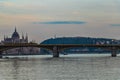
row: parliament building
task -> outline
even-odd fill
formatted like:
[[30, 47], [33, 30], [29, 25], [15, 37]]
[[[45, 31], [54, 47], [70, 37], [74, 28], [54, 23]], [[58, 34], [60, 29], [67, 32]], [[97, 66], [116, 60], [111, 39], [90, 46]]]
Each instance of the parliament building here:
[[[28, 37], [27, 33], [25, 37], [23, 33], [20, 39], [20, 37], [19, 33], [17, 31], [16, 26], [15, 29], [11, 36], [12, 37], [9, 37], [5, 35], [4, 36], [4, 40], [3, 40], [0, 42], [4, 44], [7, 43], [29, 43], [28, 38]], [[20, 47], [22, 48], [9, 49], [11, 50], [4, 51], [4, 53], [11, 54], [39, 54], [40, 50], [39, 48], [34, 48], [36, 47], [32, 48], [34, 47]]]
[[16, 27], [15, 30], [12, 35], [11, 38], [7, 37], [8, 36], [4, 36], [4, 41], [1, 42], [6, 43], [28, 43], [28, 36], [27, 33], [25, 38], [23, 34], [22, 33], [22, 38], [20, 40], [20, 37], [19, 32], [18, 34]]

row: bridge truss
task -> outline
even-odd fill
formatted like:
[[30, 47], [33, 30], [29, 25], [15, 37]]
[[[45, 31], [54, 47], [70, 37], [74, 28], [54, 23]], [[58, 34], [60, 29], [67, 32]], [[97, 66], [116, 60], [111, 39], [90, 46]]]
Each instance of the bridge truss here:
[[111, 55], [112, 57], [116, 57], [117, 55], [118, 50], [120, 49], [120, 45], [118, 44], [98, 44], [100, 45], [96, 44], [43, 44], [29, 43], [13, 43], [15, 44], [11, 43], [13, 44], [1, 44], [0, 47], [0, 56], [2, 59], [2, 55], [3, 51], [4, 51], [15, 48], [26, 47], [33, 47], [44, 48], [48, 50], [52, 51], [53, 55], [53, 57], [59, 57], [59, 55], [60, 51], [61, 51], [67, 48], [82, 47], [93, 47], [100, 48], [109, 49], [111, 51]]

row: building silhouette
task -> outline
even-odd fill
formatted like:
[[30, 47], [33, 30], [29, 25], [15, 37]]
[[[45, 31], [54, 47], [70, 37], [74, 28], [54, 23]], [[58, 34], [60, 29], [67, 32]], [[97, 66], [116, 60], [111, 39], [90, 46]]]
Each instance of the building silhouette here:
[[22, 38], [20, 40], [20, 36], [18, 32], [17, 31], [16, 26], [15, 29], [10, 39], [9, 37], [8, 37], [4, 35], [4, 41], [1, 42], [6, 43], [28, 43], [28, 36], [27, 33], [25, 37], [22, 33]]
[[[4, 36], [4, 40], [0, 42], [4, 44], [9, 43], [29, 43], [28, 38], [27, 32], [25, 36], [24, 35], [22, 32], [21, 38], [18, 32], [17, 31], [16, 26], [15, 29], [11, 36], [12, 37], [9, 37], [5, 35]], [[39, 48], [27, 47], [23, 47], [19, 48], [11, 49], [3, 52], [6, 54], [37, 54], [41, 51], [40, 50]]]

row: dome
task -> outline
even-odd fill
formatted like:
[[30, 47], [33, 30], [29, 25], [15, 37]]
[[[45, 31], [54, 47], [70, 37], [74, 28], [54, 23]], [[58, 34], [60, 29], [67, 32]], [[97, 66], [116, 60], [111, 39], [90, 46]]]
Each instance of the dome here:
[[19, 38], [19, 35], [17, 31], [16, 32], [16, 28], [15, 27], [15, 31], [12, 35], [12, 38]]

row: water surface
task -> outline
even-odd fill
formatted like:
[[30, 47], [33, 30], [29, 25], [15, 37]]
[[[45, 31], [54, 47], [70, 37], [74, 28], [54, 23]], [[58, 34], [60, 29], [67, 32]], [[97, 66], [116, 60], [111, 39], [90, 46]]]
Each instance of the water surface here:
[[108, 55], [101, 54], [103, 55], [96, 54], [98, 55], [92, 54], [94, 55], [90, 55], [84, 54], [86, 55], [63, 55], [59, 58], [52, 58], [52, 56], [51, 55], [47, 56], [42, 56], [28, 57], [24, 57], [5, 59], [0, 59], [0, 80], [120, 80], [120, 56], [116, 57], [111, 57], [111, 56], [107, 54]]

